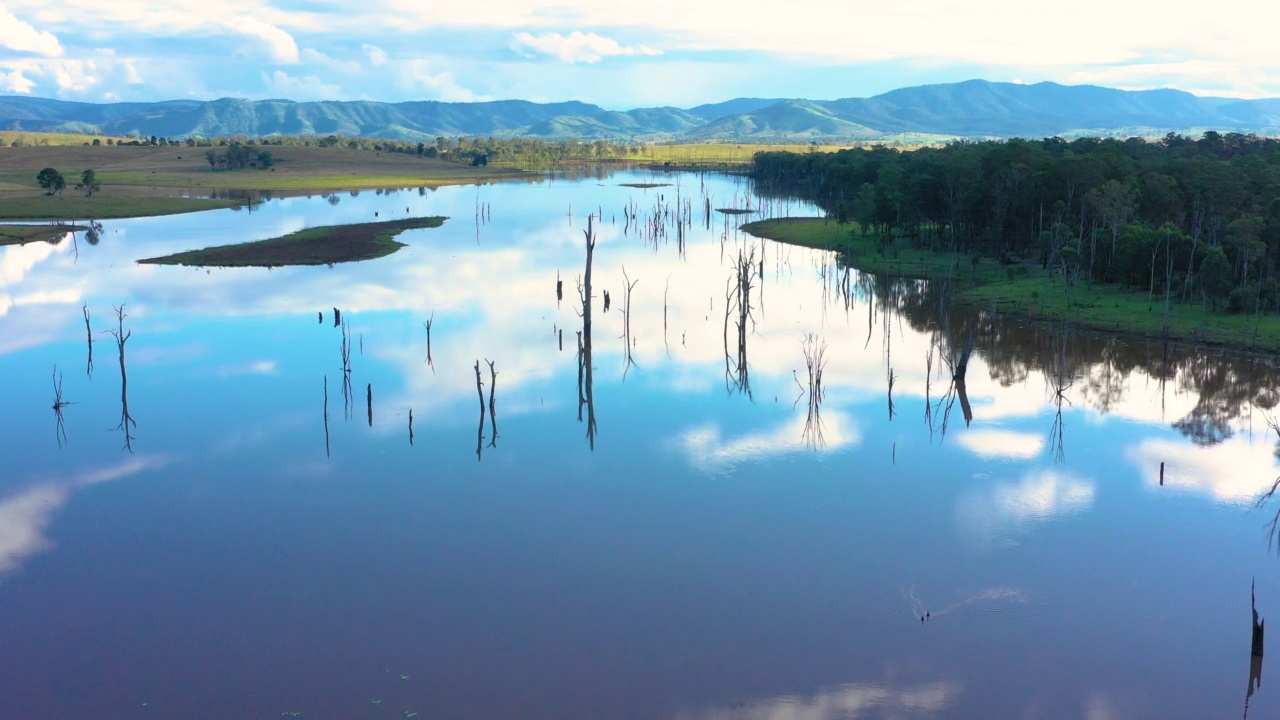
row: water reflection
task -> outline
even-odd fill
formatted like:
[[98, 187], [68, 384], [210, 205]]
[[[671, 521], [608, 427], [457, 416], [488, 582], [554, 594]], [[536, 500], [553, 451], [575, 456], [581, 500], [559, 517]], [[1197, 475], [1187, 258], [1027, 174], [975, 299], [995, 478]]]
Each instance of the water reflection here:
[[114, 308], [117, 318], [118, 324], [116, 329], [105, 331], [115, 338], [117, 346], [121, 378], [121, 419], [116, 429], [122, 432], [124, 436], [124, 449], [133, 454], [132, 444], [133, 440], [132, 430], [136, 423], [129, 412], [128, 397], [128, 384], [125, 353], [126, 343], [132, 336], [132, 329], [126, 331], [123, 326], [123, 321], [127, 316], [124, 309], [124, 304]]
[[1265, 619], [1261, 619], [1257, 610], [1256, 595], [1256, 579], [1251, 585], [1251, 601], [1252, 623], [1250, 663], [1249, 679], [1244, 706], [1244, 718], [1248, 717], [1250, 701], [1256, 690], [1260, 689], [1264, 651]]
[[594, 375], [592, 341], [592, 269], [594, 252], [597, 240], [593, 226], [593, 218], [588, 216], [588, 225], [584, 232], [586, 254], [584, 274], [579, 280], [578, 287], [581, 309], [582, 330], [578, 334], [578, 421], [583, 422], [583, 408], [586, 408], [586, 431], [590, 447], [593, 451], [595, 446], [596, 426], [594, 391]]
[[71, 403], [63, 399], [63, 390], [62, 375], [55, 364], [53, 371], [52, 381], [55, 398], [52, 408], [55, 416], [56, 426], [56, 438], [59, 449], [63, 447], [67, 440], [63, 410]]
[[960, 697], [962, 687], [957, 683], [937, 682], [916, 685], [896, 686], [889, 684], [849, 684], [836, 689], [809, 696], [787, 695], [755, 701], [744, 701], [725, 707], [694, 713], [683, 713], [676, 716], [677, 720], [850, 720], [871, 717], [914, 718], [944, 717]]
[[[6, 473], [0, 480], [0, 548], [60, 548], [0, 588], [0, 605], [39, 664], [15, 663], [16, 684], [0, 687], [31, 718], [82, 715], [101, 695], [42, 692], [39, 677], [62, 671], [101, 681], [77, 656], [116, 661], [118, 687], [151, 689], [145, 663], [85, 625], [97, 652], [28, 630], [92, 615], [93, 607], [49, 606], [38, 597], [93, 598], [133, 623], [132, 609], [182, 630], [182, 649], [146, 645], [148, 654], [180, 660], [169, 707], [180, 716], [273, 716], [290, 707], [318, 716], [360, 712], [342, 703], [367, 696], [361, 668], [396, 668], [431, 680], [429, 713], [443, 717], [991, 717], [1119, 712], [1128, 696], [1149, 714], [1209, 716], [1239, 704], [1237, 667], [1193, 663], [1239, 623], [1238, 578], [1257, 572], [1264, 599], [1274, 588], [1254, 499], [1280, 475], [1266, 418], [1280, 375], [1272, 361], [1198, 347], [1127, 342], [951, 305], [943, 287], [858, 274], [838, 256], [764, 242], [739, 233], [737, 221], [792, 209], [757, 197], [738, 178], [701, 177], [703, 218], [691, 225], [690, 175], [678, 191], [567, 183], [361, 194], [341, 201], [276, 199], [246, 214], [120, 221], [74, 264], [68, 243], [0, 252], [0, 369], [17, 378], [4, 426]], [[113, 386], [70, 384], [77, 441], [60, 452], [47, 441], [48, 367], [79, 367], [89, 305], [124, 307], [143, 342], [128, 357], [147, 369], [121, 397], [146, 408], [147, 446], [179, 457], [163, 482], [122, 482], [76, 498], [58, 468], [117, 456], [116, 434], [78, 430], [115, 424]], [[208, 245], [209, 234], [255, 237], [403, 212], [457, 215], [499, 205], [480, 247], [469, 226], [409, 242], [397, 259], [342, 267], [200, 272], [133, 266], [132, 258]], [[309, 314], [332, 304], [339, 339], [345, 418], [354, 412], [353, 382], [365, 382], [368, 425], [328, 422], [329, 318]], [[1044, 603], [1018, 603], [1019, 632], [1000, 626], [1009, 616], [951, 604], [1013, 586]], [[246, 636], [280, 639], [254, 672], [207, 658], [253, 656]], [[206, 675], [212, 688], [249, 676], [253, 700], [189, 692]], [[336, 674], [295, 665], [306, 643], [324, 643]], [[432, 483], [389, 410], [431, 446]], [[1151, 637], [1174, 638], [1158, 675], [1143, 671]], [[919, 587], [929, 628], [909, 616], [901, 587]], [[496, 375], [504, 375], [504, 448], [496, 454]], [[323, 458], [314, 434], [314, 374], [322, 374]], [[618, 312], [601, 313], [600, 271], [614, 278]], [[168, 588], [123, 598], [124, 576]], [[564, 303], [563, 286], [576, 265], [578, 299]], [[1268, 695], [1252, 693], [1255, 716], [1275, 710]], [[477, 679], [498, 677], [502, 693], [475, 691]], [[715, 205], [752, 210], [725, 223]], [[603, 218], [602, 207], [625, 208], [623, 224]], [[565, 222], [569, 202], [593, 212]], [[132, 530], [166, 542], [129, 544]], [[190, 431], [190, 408], [200, 408], [200, 433]], [[372, 423], [374, 383], [383, 423]], [[469, 459], [476, 398], [476, 460]], [[504, 697], [541, 697], [516, 708]], [[612, 431], [597, 439], [597, 412]]]

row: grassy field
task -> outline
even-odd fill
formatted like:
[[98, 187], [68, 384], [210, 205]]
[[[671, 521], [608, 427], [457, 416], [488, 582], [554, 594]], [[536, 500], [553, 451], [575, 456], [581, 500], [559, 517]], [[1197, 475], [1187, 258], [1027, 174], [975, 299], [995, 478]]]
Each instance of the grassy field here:
[[[911, 247], [905, 238], [884, 243], [879, 235], [863, 235], [852, 226], [814, 218], [752, 222], [742, 227], [752, 235], [806, 247], [843, 251], [853, 266], [865, 271], [903, 277], [953, 280], [958, 301], [1037, 319], [1062, 320], [1098, 330], [1158, 337], [1164, 334], [1163, 299], [1115, 285], [1090, 285], [1083, 283], [1067, 288], [1060, 274], [1044, 270], [1037, 264], [1020, 263], [1006, 266], [991, 259], [956, 253], [936, 252]], [[1211, 312], [1201, 303], [1182, 304], [1174, 302], [1169, 313], [1169, 338], [1236, 346], [1246, 348], [1280, 349], [1280, 316], [1233, 315]]]
[[84, 231], [88, 229], [87, 227], [62, 224], [53, 224], [49, 225], [0, 225], [0, 246], [9, 245], [19, 245], [38, 241], [56, 242], [68, 233]]
[[373, 259], [392, 254], [405, 245], [393, 239], [405, 230], [440, 227], [445, 217], [421, 217], [392, 221], [309, 228], [280, 237], [259, 241], [208, 248], [141, 260], [141, 264], [176, 265], [207, 267], [274, 267], [308, 265], [329, 265]]
[[[226, 190], [300, 192], [433, 186], [491, 181], [525, 176], [517, 170], [468, 166], [395, 153], [382, 153], [334, 147], [264, 146], [277, 161], [273, 170], [212, 171], [205, 157], [208, 148], [184, 147], [50, 145], [46, 146], [0, 147], [0, 219], [91, 218], [97, 219], [167, 214], [231, 206], [237, 201], [196, 199]], [[69, 187], [58, 196], [44, 196], [34, 179], [43, 167], [54, 167], [64, 175]], [[103, 189], [89, 199], [72, 188], [83, 169], [93, 168]]]
[[[853, 144], [823, 145], [811, 146], [803, 143], [779, 144], [692, 143], [688, 144], [656, 144], [639, 147], [639, 152], [629, 153], [622, 158], [626, 160], [647, 163], [669, 163], [679, 166], [744, 166], [750, 163], [755, 153], [770, 151], [811, 152], [830, 152], [853, 147]], [[896, 141], [901, 150], [911, 150], [944, 143], [947, 139], [940, 136], [906, 135], [884, 139], [883, 144], [892, 144]], [[877, 142], [863, 142], [869, 147]]]

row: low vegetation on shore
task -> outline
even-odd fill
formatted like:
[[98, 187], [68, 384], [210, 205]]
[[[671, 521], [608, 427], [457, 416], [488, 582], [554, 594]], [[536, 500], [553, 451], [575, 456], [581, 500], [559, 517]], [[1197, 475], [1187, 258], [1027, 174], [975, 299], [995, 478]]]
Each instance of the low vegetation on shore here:
[[0, 225], [0, 246], [25, 244], [33, 242], [57, 242], [69, 233], [87, 231], [89, 227], [66, 224], [31, 225]]
[[822, 218], [790, 218], [747, 223], [742, 229], [755, 236], [805, 247], [835, 251], [841, 264], [864, 272], [948, 282], [953, 300], [1001, 313], [1019, 315], [1038, 320], [1065, 320], [1083, 327], [1113, 332], [1228, 345], [1244, 348], [1280, 349], [1280, 316], [1261, 314], [1227, 314], [1213, 311], [1206, 303], [1169, 303], [1167, 320], [1165, 296], [1157, 292], [1132, 290], [1116, 284], [1080, 282], [1069, 286], [1059, 271], [1042, 268], [1041, 263], [1010, 259], [1002, 262], [971, 253], [932, 250], [915, 246], [910, 238], [873, 232], [863, 233], [860, 226]]
[[140, 260], [141, 264], [194, 266], [203, 267], [275, 267], [309, 265], [329, 265], [373, 259], [390, 255], [406, 245], [393, 239], [407, 230], [440, 227], [447, 218], [441, 217], [420, 217], [389, 221], [309, 228], [272, 239], [207, 248]]

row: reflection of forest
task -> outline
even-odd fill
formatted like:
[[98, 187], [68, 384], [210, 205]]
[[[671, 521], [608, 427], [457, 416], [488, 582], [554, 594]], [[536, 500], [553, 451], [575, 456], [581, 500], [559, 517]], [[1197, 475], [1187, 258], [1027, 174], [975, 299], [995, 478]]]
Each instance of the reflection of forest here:
[[1104, 415], [1125, 398], [1131, 374], [1139, 370], [1158, 383], [1162, 401], [1166, 392], [1190, 392], [1199, 396], [1193, 409], [1183, 417], [1174, 419], [1172, 425], [1198, 446], [1214, 445], [1232, 437], [1231, 423], [1255, 408], [1266, 412], [1280, 403], [1280, 365], [1266, 357], [1224, 351], [1213, 347], [1166, 344], [1155, 338], [1148, 342], [1134, 342], [1050, 324], [995, 316], [987, 310], [944, 303], [946, 290], [938, 284], [854, 274], [857, 295], [877, 298], [877, 313], [887, 312], [901, 316], [917, 331], [931, 333], [942, 348], [959, 348], [972, 335], [975, 351], [988, 366], [991, 378], [1006, 387], [1022, 382], [1035, 371], [1052, 378], [1061, 374], [1075, 383], [1076, 399]]

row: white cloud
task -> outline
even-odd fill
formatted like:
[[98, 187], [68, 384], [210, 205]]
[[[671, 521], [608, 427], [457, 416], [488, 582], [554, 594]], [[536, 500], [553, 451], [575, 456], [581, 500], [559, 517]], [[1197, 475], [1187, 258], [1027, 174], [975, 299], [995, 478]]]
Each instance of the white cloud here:
[[728, 469], [741, 463], [755, 461], [808, 450], [831, 451], [859, 443], [861, 436], [854, 421], [842, 412], [831, 411], [821, 414], [821, 428], [808, 428], [806, 416], [798, 412], [789, 420], [772, 428], [728, 438], [723, 437], [719, 427], [712, 425], [691, 428], [684, 433], [679, 442], [692, 464], [705, 470], [719, 470]]
[[26, 70], [20, 67], [10, 67], [6, 73], [0, 68], [0, 90], [21, 94], [29, 94], [34, 87], [36, 83], [23, 74]]
[[660, 51], [644, 46], [624, 47], [615, 40], [592, 33], [584, 33], [576, 31], [566, 36], [553, 32], [535, 36], [525, 32], [515, 34], [512, 47], [519, 52], [529, 55], [537, 54], [555, 57], [566, 63], [596, 63], [606, 57], [619, 56], [652, 56], [661, 55]]
[[291, 35], [280, 28], [252, 17], [242, 17], [228, 20], [224, 27], [259, 40], [264, 44], [270, 58], [278, 63], [295, 64], [299, 62], [299, 49], [294, 39]]
[[961, 694], [961, 687], [956, 683], [936, 682], [898, 688], [882, 684], [851, 684], [810, 696], [786, 695], [758, 700], [730, 708], [719, 708], [698, 712], [686, 712], [676, 715], [678, 720], [850, 720], [867, 717], [886, 717], [903, 718], [935, 716], [954, 704]]
[[1095, 500], [1095, 483], [1054, 469], [1029, 472], [1020, 481], [1000, 483], [962, 497], [957, 504], [957, 515], [960, 528], [971, 539], [983, 543], [1025, 532], [1032, 524], [1055, 520], [1089, 509]]
[[110, 466], [85, 472], [68, 480], [43, 482], [0, 499], [0, 577], [18, 569], [27, 558], [51, 548], [52, 544], [44, 535], [44, 531], [52, 521], [54, 515], [68, 500], [76, 489], [123, 478], [136, 473], [162, 467], [168, 462], [164, 458], [152, 456], [131, 458]]
[[1136, 465], [1149, 487], [1160, 487], [1160, 463], [1164, 463], [1164, 489], [1197, 492], [1219, 501], [1244, 505], [1250, 503], [1262, 492], [1269, 489], [1280, 473], [1272, 446], [1265, 441], [1252, 443], [1246, 437], [1238, 436], [1213, 446], [1198, 446], [1183, 440], [1147, 439], [1127, 451], [1127, 458]]
[[1044, 446], [1044, 439], [1038, 435], [1011, 431], [990, 429], [986, 430], [969, 430], [962, 433], [956, 440], [962, 447], [984, 458], [1030, 459], [1040, 455]]
[[15, 16], [0, 4], [0, 47], [23, 53], [30, 53], [52, 57], [62, 55], [64, 50], [57, 37], [46, 31], [40, 31]]
[[431, 73], [431, 61], [424, 59], [415, 59], [397, 63], [397, 75], [400, 85], [412, 91], [419, 92], [425, 89], [433, 99], [455, 102], [470, 102], [490, 99], [478, 95], [458, 83], [451, 72]]
[[362, 46], [362, 49], [367, 55], [371, 64], [376, 67], [384, 65], [388, 59], [388, 54], [383, 50], [376, 46], [367, 44]]
[[280, 70], [276, 70], [269, 74], [263, 73], [262, 78], [267, 94], [273, 97], [295, 100], [337, 100], [343, 97], [342, 88], [335, 84], [328, 84], [315, 75], [308, 75], [304, 77], [294, 77]]

